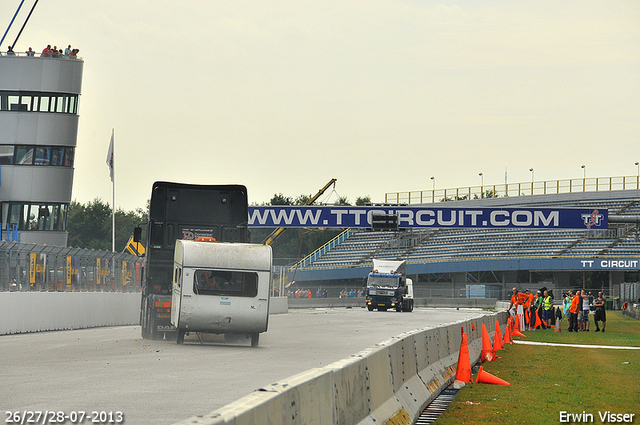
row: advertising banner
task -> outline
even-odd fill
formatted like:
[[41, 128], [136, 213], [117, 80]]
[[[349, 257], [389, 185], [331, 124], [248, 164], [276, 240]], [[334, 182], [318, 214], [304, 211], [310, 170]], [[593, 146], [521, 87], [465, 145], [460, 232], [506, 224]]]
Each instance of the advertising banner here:
[[392, 207], [310, 206], [251, 206], [249, 210], [248, 227], [291, 227], [344, 228], [371, 228], [375, 217], [384, 216], [397, 218], [397, 228], [473, 228], [502, 229], [506, 228], [603, 230], [608, 228], [608, 211], [604, 209], [544, 208], [457, 208]]

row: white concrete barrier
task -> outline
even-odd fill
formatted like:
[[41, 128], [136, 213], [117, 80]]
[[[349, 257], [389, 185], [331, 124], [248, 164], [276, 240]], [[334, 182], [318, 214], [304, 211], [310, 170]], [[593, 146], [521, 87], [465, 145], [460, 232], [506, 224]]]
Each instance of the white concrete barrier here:
[[140, 293], [82, 292], [0, 292], [0, 335], [42, 331], [61, 330], [107, 326], [133, 325], [139, 323]]
[[462, 328], [467, 334], [471, 364], [479, 361], [482, 344], [482, 325], [484, 323], [492, 339], [497, 319], [503, 327], [509, 313], [501, 312], [442, 327], [416, 330], [385, 341], [350, 357], [324, 367], [310, 370], [259, 390], [207, 415], [189, 418], [178, 424], [223, 425], [267, 424], [370, 425], [385, 423], [410, 424], [415, 421], [426, 405], [438, 395], [455, 377], [457, 360], [461, 342]]
[[[108, 326], [135, 325], [139, 324], [139, 317], [141, 293], [91, 292], [0, 292], [0, 335], [43, 331], [62, 330]], [[270, 302], [270, 314], [282, 314], [288, 312], [288, 299], [284, 297], [271, 297]]]

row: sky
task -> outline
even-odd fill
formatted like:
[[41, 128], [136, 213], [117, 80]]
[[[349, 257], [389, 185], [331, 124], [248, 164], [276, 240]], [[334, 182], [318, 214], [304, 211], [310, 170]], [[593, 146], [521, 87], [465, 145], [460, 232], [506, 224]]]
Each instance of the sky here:
[[[97, 198], [111, 204], [112, 190], [106, 158], [112, 128], [115, 133], [116, 207], [127, 211], [146, 206], [154, 180], [207, 184], [245, 184], [250, 203], [263, 204], [279, 193], [292, 197], [314, 194], [333, 177], [338, 183], [321, 198], [328, 203], [345, 196], [353, 204], [357, 197], [369, 196], [373, 202], [383, 202], [385, 193], [498, 184], [521, 182], [539, 181], [588, 177], [637, 176], [640, 157], [640, 1], [567, 1], [295, 0], [196, 0], [188, 2], [161, 0], [40, 0], [15, 49], [41, 51], [47, 44], [78, 47], [84, 66], [74, 178], [73, 199], [84, 204]], [[0, 28], [3, 34], [20, 2], [16, 0], [0, 1]], [[1, 48], [11, 44], [34, 1], [27, 0]]]

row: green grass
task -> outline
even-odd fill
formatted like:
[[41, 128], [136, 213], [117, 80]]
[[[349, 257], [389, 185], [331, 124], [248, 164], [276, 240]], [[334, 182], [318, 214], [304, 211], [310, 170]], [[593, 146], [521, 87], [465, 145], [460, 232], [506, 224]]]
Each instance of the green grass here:
[[[437, 425], [470, 424], [560, 424], [560, 411], [578, 414], [584, 412], [592, 414], [594, 419], [593, 423], [602, 423], [597, 412], [636, 413], [633, 423], [640, 423], [640, 350], [621, 350], [508, 344], [497, 353], [502, 359], [482, 365], [485, 371], [509, 382], [510, 386], [483, 384], [469, 384], [460, 391], [445, 413], [437, 421]], [[515, 338], [531, 341], [600, 345], [640, 346], [640, 321], [628, 318], [617, 312], [608, 312], [607, 331], [596, 333], [593, 321], [590, 332], [566, 333], [567, 324], [565, 319], [562, 333], [556, 333], [551, 330], [525, 332], [526, 338]]]

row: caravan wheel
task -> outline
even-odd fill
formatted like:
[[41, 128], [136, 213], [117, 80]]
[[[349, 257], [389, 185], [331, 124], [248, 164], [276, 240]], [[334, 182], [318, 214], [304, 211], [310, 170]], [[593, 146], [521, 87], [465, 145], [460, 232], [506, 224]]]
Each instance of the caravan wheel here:
[[253, 333], [249, 336], [251, 336], [251, 346], [253, 347], [257, 347], [259, 343], [259, 333]]

